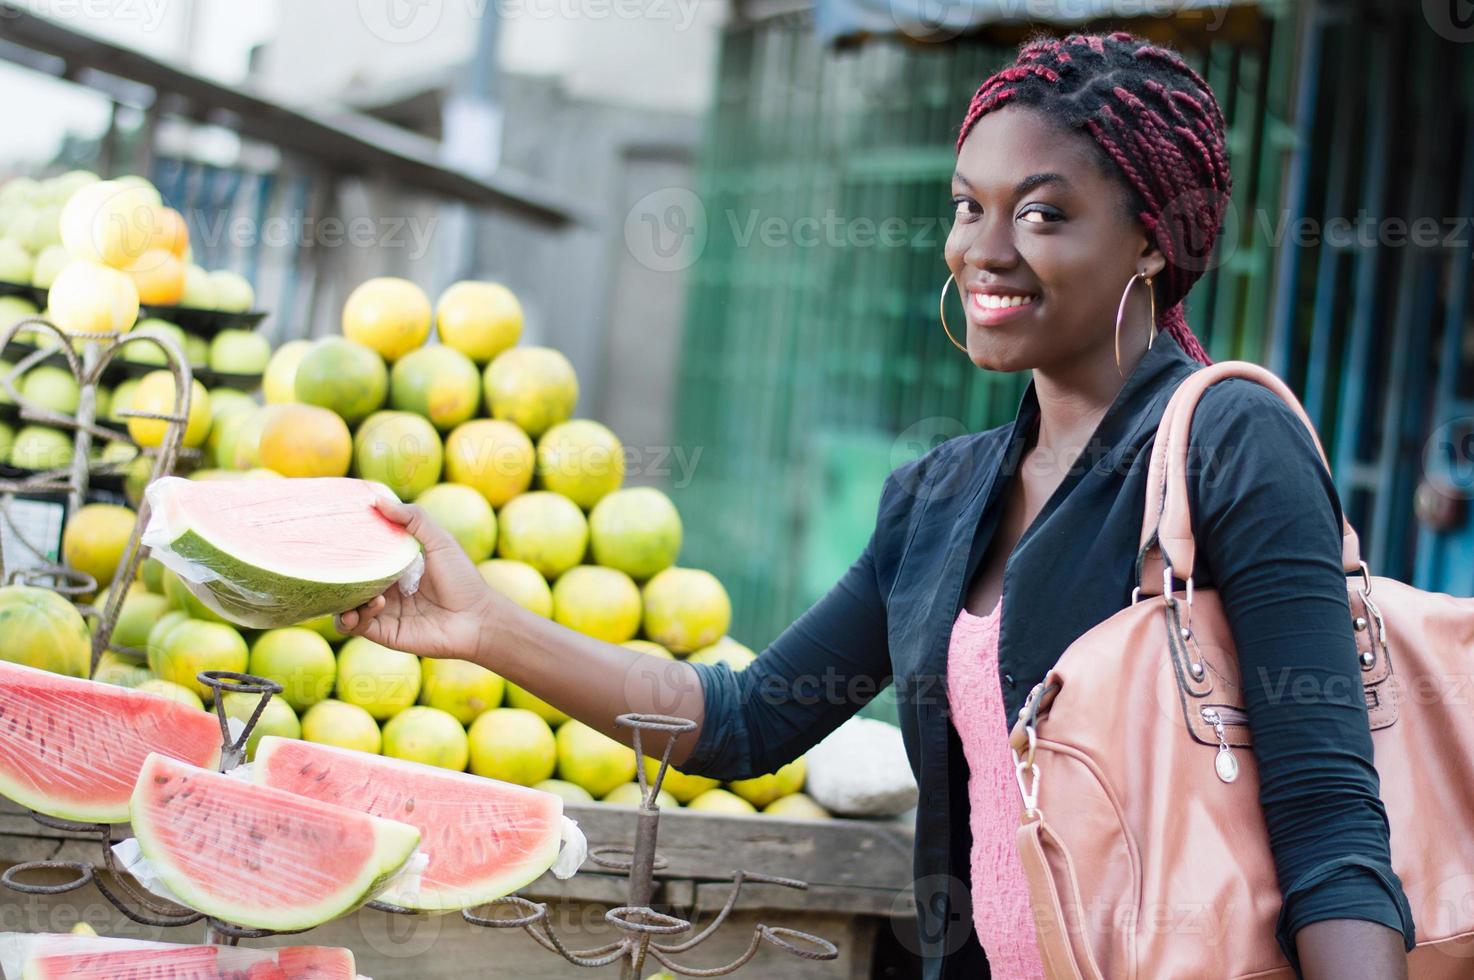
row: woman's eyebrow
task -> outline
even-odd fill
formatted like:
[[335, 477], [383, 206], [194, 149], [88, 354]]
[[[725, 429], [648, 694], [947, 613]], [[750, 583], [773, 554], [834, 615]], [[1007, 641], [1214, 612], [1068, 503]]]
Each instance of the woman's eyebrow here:
[[[1068, 186], [1069, 182], [1065, 176], [1055, 172], [1042, 172], [1029, 175], [1018, 182], [1014, 189], [1014, 196], [1022, 195], [1042, 185], [1052, 183]], [[959, 172], [954, 172], [952, 180], [970, 190], [974, 189], [970, 181]]]

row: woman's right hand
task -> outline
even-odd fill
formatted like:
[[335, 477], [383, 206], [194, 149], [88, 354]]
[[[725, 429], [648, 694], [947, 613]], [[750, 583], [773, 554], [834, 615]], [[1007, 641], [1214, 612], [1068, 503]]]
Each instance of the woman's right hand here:
[[498, 597], [486, 583], [457, 541], [417, 506], [386, 499], [376, 503], [380, 513], [415, 536], [423, 548], [425, 567], [416, 592], [406, 596], [396, 584], [361, 607], [340, 614], [335, 621], [340, 632], [365, 638], [394, 649], [430, 657], [471, 660], [481, 644], [483, 635], [495, 614]]

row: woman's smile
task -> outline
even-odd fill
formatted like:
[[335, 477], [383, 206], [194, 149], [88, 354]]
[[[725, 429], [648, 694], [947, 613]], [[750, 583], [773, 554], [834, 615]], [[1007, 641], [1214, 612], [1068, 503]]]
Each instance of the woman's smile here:
[[1016, 290], [976, 285], [968, 285], [966, 311], [969, 321], [981, 327], [991, 327], [1032, 314], [1039, 301], [1039, 295]]

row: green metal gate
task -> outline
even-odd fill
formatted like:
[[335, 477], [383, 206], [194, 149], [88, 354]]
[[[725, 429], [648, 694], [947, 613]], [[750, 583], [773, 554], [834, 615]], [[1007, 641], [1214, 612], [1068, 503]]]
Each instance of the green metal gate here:
[[[1011, 59], [1013, 50], [970, 41], [924, 46], [883, 38], [843, 52], [819, 48], [805, 15], [787, 15], [730, 29], [725, 36], [699, 191], [709, 228], [705, 251], [692, 269], [680, 378], [677, 443], [703, 453], [688, 485], [674, 490], [689, 527], [682, 563], [711, 569], [726, 583], [734, 602], [733, 636], [759, 649], [825, 592], [860, 551], [873, 526], [877, 496], [886, 472], [944, 438], [1011, 420], [1027, 376], [981, 372], [949, 344], [936, 319], [936, 296], [947, 274], [941, 251], [949, 224], [953, 136], [970, 95], [984, 77]], [[1284, 159], [1295, 143], [1284, 102], [1295, 34], [1284, 17], [1266, 15], [1255, 44], [1182, 51], [1215, 88], [1230, 120], [1238, 211], [1277, 207]], [[1242, 241], [1200, 282], [1189, 300], [1188, 318], [1214, 358], [1263, 359], [1274, 254], [1241, 223]]]
[[[1364, 1], [1305, 4], [1298, 60], [1302, 77], [1297, 113], [1304, 136], [1292, 158], [1284, 203], [1272, 218], [1309, 232], [1303, 243], [1281, 248], [1268, 365], [1298, 390], [1327, 447], [1346, 513], [1361, 536], [1364, 557], [1374, 572], [1453, 594], [1474, 595], [1474, 527], [1466, 502], [1474, 490], [1474, 308], [1470, 302], [1470, 275], [1474, 252], [1474, 22], [1458, 22], [1456, 5]], [[1444, 524], [1420, 525], [1413, 506], [1416, 487], [1429, 476], [1450, 513]]]

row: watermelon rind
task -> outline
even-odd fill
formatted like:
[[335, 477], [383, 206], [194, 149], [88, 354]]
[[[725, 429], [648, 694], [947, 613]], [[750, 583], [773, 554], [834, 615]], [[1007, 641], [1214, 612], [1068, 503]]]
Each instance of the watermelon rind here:
[[[315, 902], [252, 901], [252, 888], [271, 884], [272, 869], [261, 861], [252, 875], [227, 882], [224, 866], [209, 867], [209, 861], [258, 853], [270, 840], [270, 832], [222, 825], [210, 840], [183, 853], [174, 853], [161, 841], [152, 795], [171, 782], [188, 784], [158, 803], [161, 807], [194, 794], [233, 793], [235, 812], [249, 817], [253, 804], [270, 828], [281, 829], [290, 811], [299, 812], [303, 798], [271, 787], [255, 785], [242, 779], [192, 767], [155, 754], [146, 761], [131, 800], [131, 822], [139, 848], [163, 884], [191, 909], [241, 926], [277, 931], [301, 931], [327, 922], [353, 910], [380, 891], [387, 880], [404, 866], [417, 849], [421, 835], [415, 827], [314, 800], [314, 826], [325, 826], [336, 817], [351, 817], [356, 824], [366, 818], [374, 838], [370, 855], [343, 883], [326, 892]], [[341, 873], [342, 856], [323, 852], [316, 856], [325, 868]], [[300, 863], [290, 870], [301, 881], [313, 875], [314, 868]], [[189, 871], [201, 872], [212, 883], [210, 888], [199, 886]]]
[[[390, 547], [370, 549], [359, 565], [334, 571], [265, 546], [258, 530], [247, 540], [234, 540], [218, 526], [197, 527], [199, 502], [188, 495], [200, 493], [201, 483], [171, 477], [154, 482], [147, 491], [152, 514], [141, 540], [162, 563], [177, 574], [182, 584], [211, 610], [233, 622], [253, 628], [277, 628], [358, 607], [397, 582], [413, 577], [422, 552], [419, 543], [408, 533], [399, 534]], [[367, 503], [373, 496], [393, 494], [380, 485], [342, 477], [275, 481], [239, 481], [227, 493], [240, 494], [255, 488], [255, 493], [311, 492], [330, 495], [336, 500]], [[210, 517], [232, 513], [228, 499]], [[268, 506], [258, 495], [253, 502], [258, 508]]]
[[[457, 826], [467, 834], [491, 832], [491, 828], [470, 827], [461, 822], [469, 816], [469, 804], [478, 794], [491, 790], [517, 795], [535, 794], [552, 798], [547, 803], [558, 815], [544, 835], [531, 841], [520, 859], [500, 871], [488, 873], [474, 881], [457, 886], [437, 885], [433, 873], [436, 855], [422, 824], [418, 824], [433, 864], [418, 881], [394, 881], [377, 897], [380, 901], [417, 911], [440, 912], [473, 907], [508, 895], [538, 879], [557, 860], [562, 838], [562, 801], [554, 794], [415, 762], [371, 755], [347, 749], [272, 736], [262, 737], [251, 770], [253, 779], [262, 785], [279, 785], [277, 774], [285, 771], [290, 779], [290, 770], [314, 763], [362, 771], [375, 786], [390, 783], [400, 776], [407, 780], [423, 779], [448, 788], [449, 795], [462, 794], [468, 805], [459, 812]], [[434, 813], [433, 802], [419, 796], [420, 805], [414, 812], [390, 818], [412, 823], [429, 819]], [[358, 809], [360, 803], [337, 797], [330, 802]], [[321, 788], [321, 780], [306, 785]]]
[[[0, 794], [30, 810], [59, 819], [84, 823], [119, 823], [128, 820], [132, 788], [148, 755], [159, 751], [210, 770], [218, 766], [222, 750], [219, 723], [213, 715], [161, 695], [60, 675], [0, 660]], [[57, 752], [72, 748], [74, 758], [58, 758], [48, 773], [59, 787], [86, 793], [86, 799], [68, 799], [38, 783], [39, 772], [21, 772], [23, 741], [30, 750]]]
[[191, 528], [170, 542], [170, 549], [181, 558], [208, 569], [217, 577], [204, 582], [195, 582], [181, 575], [182, 582], [193, 594], [217, 613], [232, 621], [255, 628], [278, 628], [358, 607], [381, 593], [401, 578], [419, 552], [411, 553], [406, 562], [391, 574], [365, 580], [343, 583], [315, 581], [280, 573], [244, 562]]

